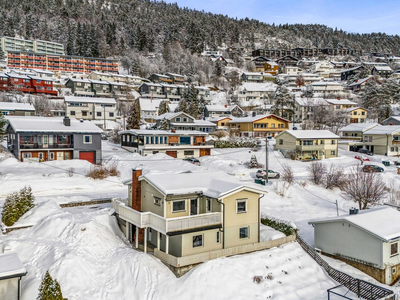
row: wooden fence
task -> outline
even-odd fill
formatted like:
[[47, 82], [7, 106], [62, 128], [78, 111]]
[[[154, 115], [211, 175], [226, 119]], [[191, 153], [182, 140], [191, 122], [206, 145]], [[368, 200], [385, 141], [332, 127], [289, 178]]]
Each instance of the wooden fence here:
[[352, 292], [363, 299], [370, 300], [384, 299], [387, 300], [396, 300], [397, 298], [393, 291], [389, 290], [366, 281], [355, 278], [332, 267], [310, 246], [297, 234], [297, 241], [308, 254], [327, 272], [330, 277], [341, 284], [347, 288]]

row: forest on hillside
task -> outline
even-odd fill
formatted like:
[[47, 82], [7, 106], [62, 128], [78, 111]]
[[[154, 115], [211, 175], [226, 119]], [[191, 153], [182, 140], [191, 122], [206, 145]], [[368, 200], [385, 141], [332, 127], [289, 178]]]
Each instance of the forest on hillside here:
[[40, 39], [63, 43], [66, 48], [67, 54], [74, 55], [111, 57], [122, 56], [131, 51], [152, 52], [162, 53], [167, 45], [179, 43], [182, 48], [194, 53], [199, 53], [205, 49], [224, 45], [251, 50], [258, 47], [289, 49], [295, 47], [331, 47], [342, 46], [374, 52], [391, 52], [396, 54], [400, 48], [400, 39], [398, 35], [393, 36], [382, 33], [365, 34], [351, 33], [315, 24], [288, 24], [280, 25], [268, 24], [252, 19], [236, 19], [186, 8], [180, 8], [175, 4], [170, 4], [160, 1], [138, 0], [16, 0], [0, 0], [0, 35], [15, 36], [30, 39]]

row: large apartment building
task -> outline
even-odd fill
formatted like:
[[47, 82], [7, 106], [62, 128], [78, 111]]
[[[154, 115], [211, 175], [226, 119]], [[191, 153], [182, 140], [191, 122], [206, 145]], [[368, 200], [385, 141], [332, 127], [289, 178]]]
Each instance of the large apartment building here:
[[60, 43], [50, 42], [51, 41], [33, 40], [28, 40], [12, 37], [7, 37], [3, 36], [5, 37], [0, 37], [0, 47], [3, 52], [16, 51], [22, 51], [43, 53], [47, 54], [64, 55], [64, 45]]
[[97, 58], [54, 54], [50, 54], [41, 52], [17, 51], [7, 51], [7, 68], [38, 69], [64, 73], [90, 73], [95, 71], [99, 72], [118, 73], [118, 60], [101, 58]]

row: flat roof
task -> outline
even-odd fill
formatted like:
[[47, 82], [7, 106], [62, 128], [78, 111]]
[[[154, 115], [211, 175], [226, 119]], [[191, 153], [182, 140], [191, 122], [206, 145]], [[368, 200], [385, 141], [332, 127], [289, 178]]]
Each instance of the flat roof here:
[[9, 252], [1, 254], [0, 255], [0, 280], [3, 279], [23, 276], [27, 274], [27, 272], [24, 266], [17, 253], [13, 252]]
[[29, 103], [23, 103], [5, 102], [0, 102], [0, 111], [5, 110], [11, 110], [11, 111], [15, 110], [34, 111], [35, 111], [35, 109], [33, 105]]
[[119, 134], [124, 134], [143, 135], [191, 135], [195, 136], [193, 135], [199, 136], [197, 135], [207, 136], [208, 134], [204, 132], [197, 131], [181, 130], [176, 130], [175, 132], [163, 130], [146, 130], [132, 129], [130, 130], [120, 131]]
[[87, 97], [69, 96], [65, 96], [65, 102], [73, 102], [92, 103], [113, 104], [116, 104], [116, 100], [113, 98], [109, 98], [91, 97]]

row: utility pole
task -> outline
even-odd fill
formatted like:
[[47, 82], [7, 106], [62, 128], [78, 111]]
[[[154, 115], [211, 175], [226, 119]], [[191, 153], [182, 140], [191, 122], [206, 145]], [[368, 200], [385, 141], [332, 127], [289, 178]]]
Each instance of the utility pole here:
[[268, 155], [268, 138], [266, 135], [265, 139], [265, 143], [266, 143], [265, 147], [266, 157], [266, 183], [268, 183], [268, 176], [269, 172], [268, 169], [269, 171], [268, 164], [269, 166]]
[[105, 104], [103, 105], [104, 111], [104, 126], [103, 130], [106, 131], [106, 117]]
[[337, 216], [339, 216], [338, 207], [338, 201], [336, 199], [336, 206], [337, 212]]

